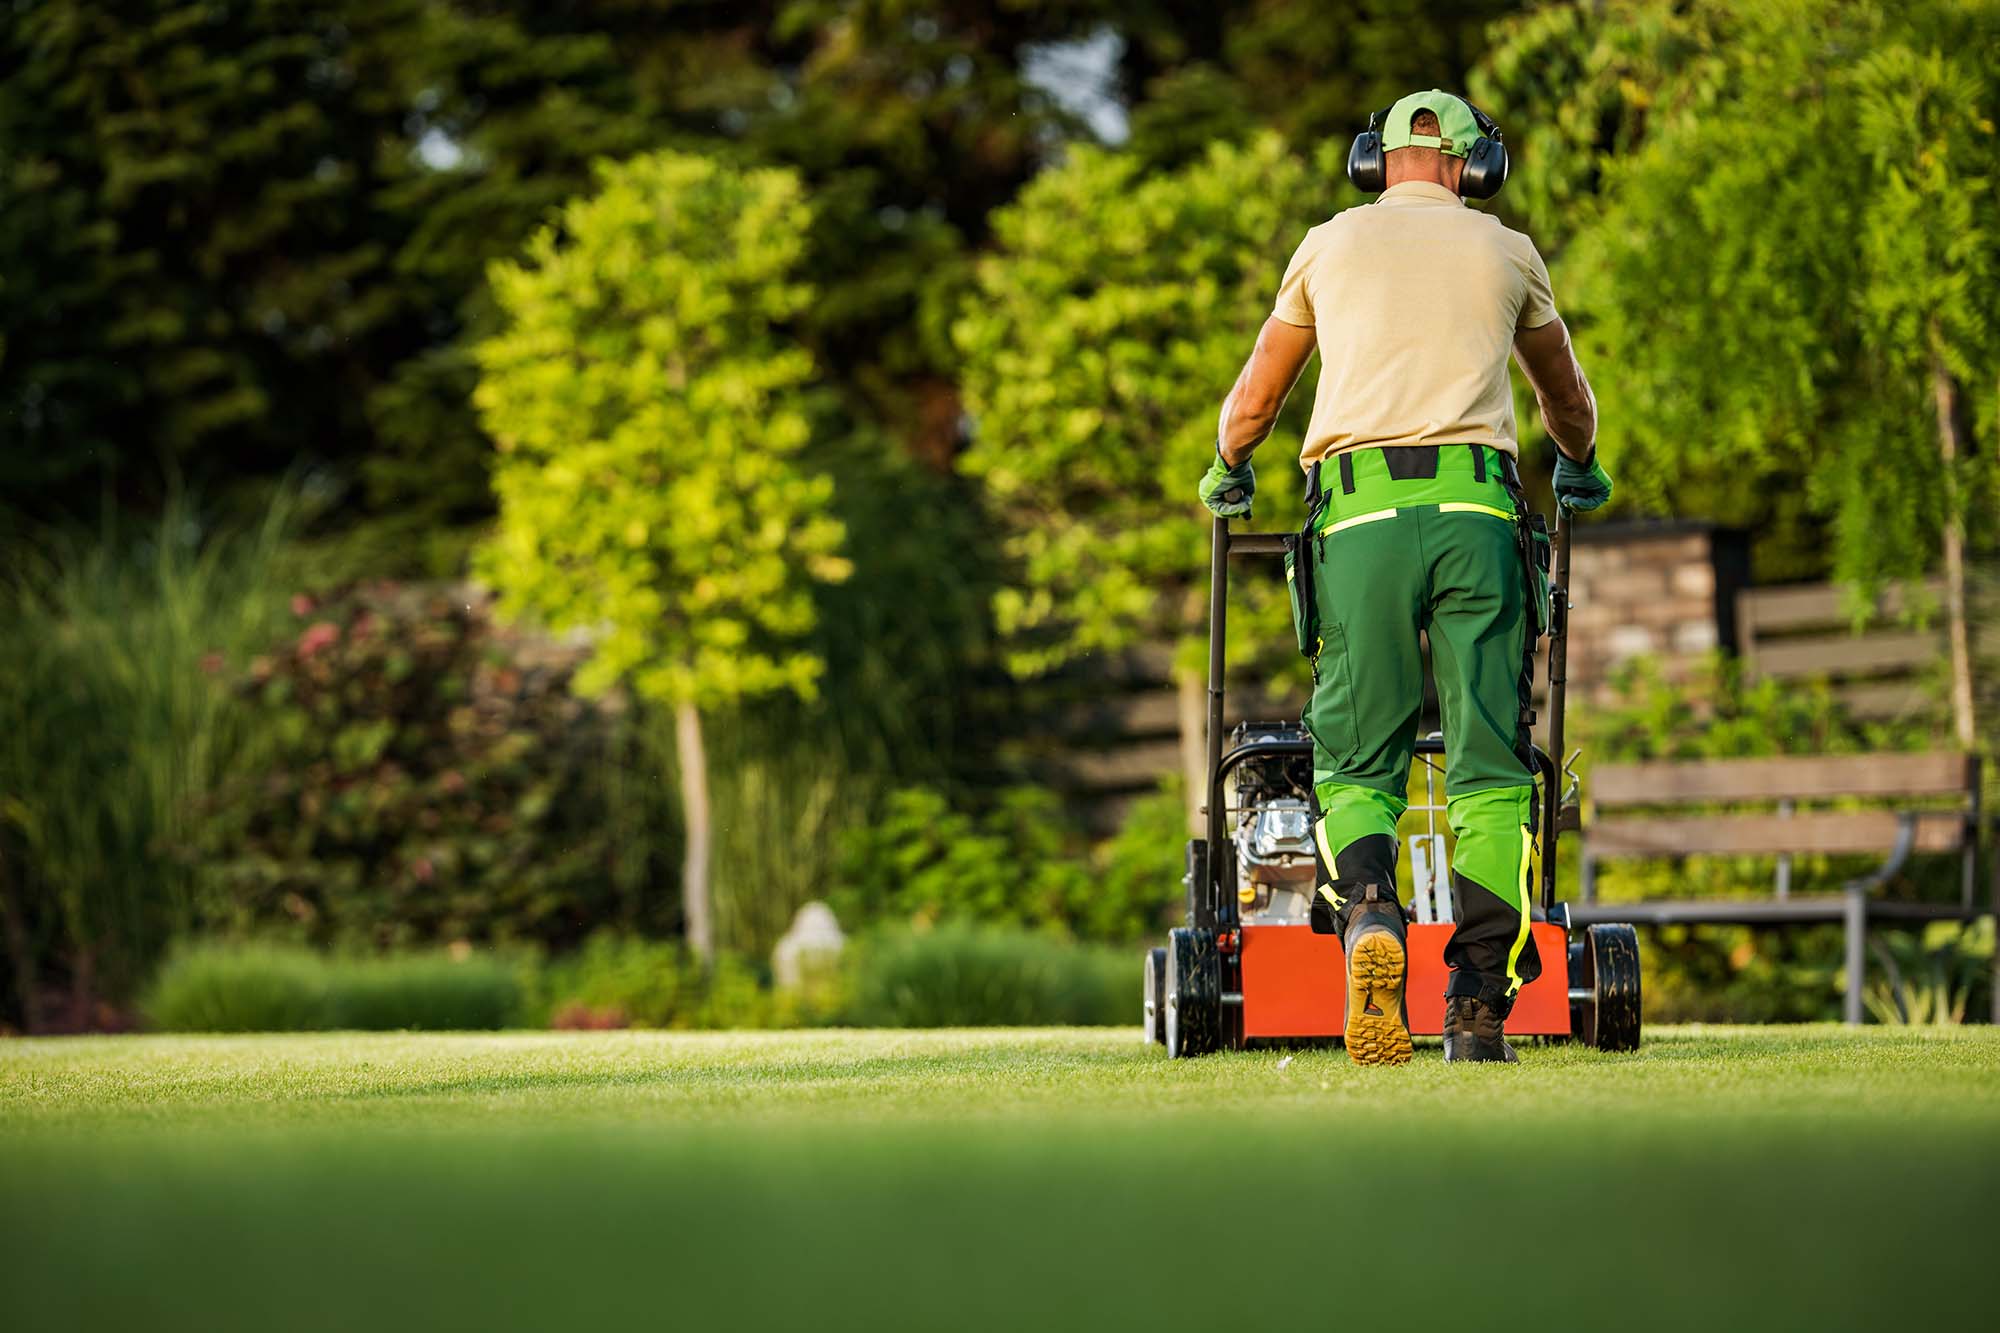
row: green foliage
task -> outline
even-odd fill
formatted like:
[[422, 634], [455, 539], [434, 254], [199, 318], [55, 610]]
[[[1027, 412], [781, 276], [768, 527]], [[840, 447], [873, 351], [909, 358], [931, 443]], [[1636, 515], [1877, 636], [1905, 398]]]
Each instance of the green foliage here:
[[1909, 1025], [1961, 1024], [1969, 1015], [1989, 1013], [1995, 944], [1994, 920], [1989, 917], [1970, 923], [1932, 922], [1919, 931], [1876, 932], [1870, 936], [1870, 950], [1880, 965], [1881, 979], [1870, 982], [1863, 997], [1869, 1012], [1878, 1022]]
[[905, 789], [890, 793], [880, 814], [851, 828], [843, 839], [831, 904], [842, 921], [908, 923], [923, 929], [940, 922], [977, 922], [1047, 930], [1062, 935], [1123, 942], [1139, 938], [1157, 927], [1166, 903], [1178, 896], [1185, 816], [1177, 795], [1168, 793], [1141, 801], [1116, 840], [1089, 850], [1056, 792], [1027, 786], [1004, 790], [987, 810], [972, 812], [954, 807], [944, 795], [932, 789]]
[[175, 949], [143, 998], [142, 1011], [154, 1029], [181, 1032], [220, 1032], [413, 1029], [446, 1030], [496, 1029], [510, 1024], [520, 1004], [520, 980], [516, 968], [491, 956], [443, 951], [372, 957], [333, 957], [294, 946], [208, 941]]
[[1974, 542], [1993, 540], [1994, 461], [1990, 449], [1948, 465], [1940, 458], [1933, 372], [1955, 374], [1976, 418], [1992, 421], [1996, 373], [1994, 254], [2000, 231], [1992, 183], [2000, 157], [2000, 81], [1985, 54], [2000, 31], [2000, 8], [1989, 1], [1891, 6], [1804, 0], [1754, 6], [1630, 0], [1610, 5], [1567, 6], [1515, 20], [1482, 80], [1535, 131], [1549, 166], [1524, 173], [1522, 197], [1539, 231], [1567, 241], [1555, 278], [1594, 380], [1622, 489], [1650, 509], [1698, 513], [1760, 530], [1759, 562], [1797, 577], [1826, 572], [1798, 562], [1800, 548], [1823, 544], [1833, 575], [1864, 587], [1926, 570], [1944, 524], [1972, 519]]
[[655, 941], [604, 930], [591, 936], [578, 951], [549, 963], [541, 976], [540, 991], [547, 1014], [541, 1017], [559, 1027], [669, 1027], [692, 1006], [690, 992], [699, 984], [699, 971], [689, 967], [685, 951], [677, 942]]
[[1116, 836], [1094, 850], [1095, 877], [1091, 894], [1078, 907], [1077, 932], [1089, 938], [1123, 942], [1149, 937], [1165, 927], [1172, 908], [1183, 902], [1187, 827], [1186, 804], [1178, 781], [1169, 781], [1158, 791], [1134, 800]]
[[853, 827], [843, 840], [838, 887], [830, 902], [842, 921], [898, 920], [928, 924], [940, 920], [979, 920], [1020, 925], [1056, 924], [1065, 921], [1069, 904], [1089, 889], [1088, 882], [1074, 858], [1075, 836], [1055, 794], [1039, 788], [1017, 787], [1001, 793], [993, 809], [978, 815], [955, 809], [941, 792], [907, 788], [890, 794], [879, 817]]
[[1019, 929], [961, 923], [920, 930], [890, 931], [860, 942], [848, 1020], [856, 1026], [929, 1027], [1000, 1025], [1104, 1025], [1130, 1022], [1135, 1007], [1137, 956], [1129, 949], [1078, 945]]
[[813, 585], [815, 627], [804, 643], [826, 665], [819, 692], [837, 708], [780, 695], [713, 717], [705, 726], [715, 813], [717, 938], [726, 946], [762, 956], [785, 930], [799, 906], [832, 893], [842, 831], [869, 821], [887, 785], [987, 781], [995, 734], [1014, 721], [1001, 675], [992, 667], [988, 613], [994, 583], [992, 546], [960, 479], [940, 476], [896, 453], [879, 437], [856, 433], [815, 445], [815, 456], [842, 479], [834, 498], [835, 512], [850, 534], [854, 573], [839, 583]]
[[331, 1029], [333, 1024], [325, 961], [313, 952], [293, 946], [210, 943], [182, 947], [172, 953], [141, 1000], [141, 1010], [150, 1026], [163, 1031], [208, 1032], [300, 1031]]
[[1653, 658], [1635, 658], [1620, 666], [1613, 675], [1610, 695], [1579, 715], [1576, 730], [1592, 759], [1614, 761], [1748, 757], [1784, 754], [1850, 754], [1930, 748], [1934, 717], [1873, 721], [1853, 717], [1824, 680], [1748, 679], [1736, 659], [1714, 653], [1692, 664], [1677, 679], [1668, 681]]
[[1646, 1023], [1787, 1023], [1836, 1021], [1841, 1013], [1840, 973], [1844, 951], [1838, 926], [1756, 931], [1746, 927], [1669, 926], [1641, 929], [1641, 953], [1644, 968], [1643, 1017]]
[[195, 804], [256, 751], [254, 727], [231, 702], [225, 681], [266, 644], [284, 614], [279, 548], [293, 511], [283, 499], [254, 528], [211, 528], [194, 505], [176, 499], [159, 520], [136, 533], [83, 534], [44, 530], [11, 554], [0, 576], [0, 942], [5, 944], [0, 1019], [32, 1029], [90, 1024], [98, 1001], [127, 1001], [171, 937], [194, 927], [196, 906], [190, 872], [161, 849], [181, 844], [195, 829]]
[[778, 988], [742, 954], [720, 953], [705, 967], [697, 964], [683, 945], [605, 931], [591, 937], [580, 950], [549, 962], [541, 971], [536, 1002], [522, 1013], [524, 1023], [562, 1028], [642, 1028], [696, 1030], [747, 1030], [822, 1026], [838, 1018], [844, 1005], [845, 979], [837, 968], [808, 975], [797, 989]]
[[[1238, 148], [1218, 145], [1199, 161], [1172, 172], [1148, 173], [1136, 158], [1083, 149], [1039, 177], [994, 219], [996, 252], [980, 264], [978, 298], [966, 305], [955, 328], [977, 433], [961, 464], [983, 482], [1020, 574], [995, 602], [1000, 628], [1016, 637], [1013, 664], [1031, 672], [1156, 636], [1186, 634], [1198, 621], [1197, 578], [1206, 565], [1209, 528], [1193, 493], [1213, 453], [1217, 411], [1268, 310], [1289, 253], [1324, 212], [1324, 185], [1272, 135]], [[1300, 394], [1262, 456], [1273, 475], [1262, 525], [1297, 524], [1298, 503], [1282, 480], [1297, 449], [1305, 396]], [[1281, 642], [1282, 597], [1265, 586], [1251, 613], [1237, 617], [1254, 642]]]
[[270, 750], [259, 763], [240, 765], [210, 801], [184, 845], [198, 877], [204, 920], [235, 932], [286, 927], [310, 941], [376, 948], [463, 939], [532, 940], [559, 947], [610, 921], [664, 923], [670, 918], [652, 887], [662, 879], [667, 821], [631, 720], [614, 704], [586, 705], [568, 689], [577, 654], [494, 627], [484, 600], [381, 583], [358, 588], [320, 605], [300, 598], [291, 636], [252, 665], [242, 686]]
[[665, 151], [600, 169], [598, 193], [571, 203], [529, 242], [525, 261], [497, 265], [490, 275], [507, 326], [477, 349], [483, 375], [475, 400], [500, 449], [493, 478], [502, 513], [485, 565], [512, 613], [531, 613], [558, 630], [589, 630], [592, 653], [578, 685], [595, 690], [626, 679], [647, 699], [712, 706], [782, 689], [810, 697], [824, 664], [793, 644], [814, 625], [810, 582], [845, 578], [842, 525], [831, 515], [832, 480], [798, 466], [813, 433], [813, 359], [783, 332], [813, 294], [797, 277], [809, 215], [796, 176]]
[[1413, 0], [1397, 5], [1280, 3], [1273, 0], [1218, 0], [1194, 10], [1176, 4], [1120, 3], [1106, 8], [1127, 44], [1124, 62], [1131, 85], [1142, 94], [1133, 99], [1130, 149], [1152, 161], [1178, 162], [1199, 156], [1215, 139], [1238, 141], [1259, 127], [1277, 128], [1295, 145], [1334, 144], [1341, 156], [1370, 113], [1382, 110], [1407, 92], [1429, 87], [1463, 88], [1465, 70], [1483, 53], [1490, 22], [1522, 7], [1511, 0]]

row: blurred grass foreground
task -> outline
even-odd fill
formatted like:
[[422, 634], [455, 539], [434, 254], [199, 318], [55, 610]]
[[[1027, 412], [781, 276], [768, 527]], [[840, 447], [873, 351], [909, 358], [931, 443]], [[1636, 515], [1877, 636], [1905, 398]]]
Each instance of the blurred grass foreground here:
[[[1546, 1323], [1623, 1329], [1979, 1327], [2000, 1162], [1991, 1128], [2000, 1097], [2000, 1040], [1992, 1031], [1803, 1028], [1656, 1030], [1635, 1056], [1546, 1046], [1512, 1069], [1447, 1067], [1429, 1046], [1403, 1071], [1363, 1070], [1323, 1050], [1169, 1062], [1134, 1033], [1029, 1030], [754, 1034], [324, 1035], [278, 1038], [107, 1038], [0, 1044], [0, 1303], [18, 1328], [256, 1329], [630, 1327], [1084, 1329], [1361, 1322], [1396, 1328], [1463, 1327], [1505, 1273], [1511, 1303]], [[1481, 1235], [1474, 1264], [1455, 1200], [1505, 1199], [1505, 1236]], [[1359, 1255], [1338, 1243], [1358, 1209], [1384, 1242]]]

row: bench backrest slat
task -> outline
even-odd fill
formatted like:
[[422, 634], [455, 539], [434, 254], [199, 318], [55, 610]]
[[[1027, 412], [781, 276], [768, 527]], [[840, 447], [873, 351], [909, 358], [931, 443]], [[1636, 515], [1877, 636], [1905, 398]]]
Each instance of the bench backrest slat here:
[[[1740, 855], [1888, 853], [1895, 844], [1900, 826], [1896, 815], [1887, 811], [1829, 812], [1819, 811], [1785, 816], [1770, 814], [1738, 815], [1634, 816], [1599, 819], [1586, 830], [1589, 854], [1601, 857], [1679, 857], [1693, 854]], [[1913, 851], [1944, 852], [1962, 848], [1966, 833], [1964, 816], [1946, 811], [1918, 818]]]
[[1591, 774], [1587, 792], [1598, 807], [1719, 802], [1939, 796], [1967, 793], [1972, 779], [1973, 761], [1968, 756], [1947, 752], [1782, 757], [1649, 762], [1596, 766]]

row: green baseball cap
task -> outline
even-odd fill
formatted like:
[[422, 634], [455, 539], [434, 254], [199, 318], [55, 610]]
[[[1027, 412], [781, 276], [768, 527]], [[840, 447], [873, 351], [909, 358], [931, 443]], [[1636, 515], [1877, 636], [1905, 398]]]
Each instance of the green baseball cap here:
[[[1396, 102], [1387, 114], [1381, 132], [1384, 152], [1414, 146], [1427, 147], [1460, 157], [1468, 157], [1473, 143], [1481, 133], [1468, 104], [1455, 94], [1433, 89], [1407, 95]], [[1430, 110], [1437, 118], [1440, 128], [1439, 135], [1412, 134], [1410, 127], [1411, 118], [1420, 110]]]

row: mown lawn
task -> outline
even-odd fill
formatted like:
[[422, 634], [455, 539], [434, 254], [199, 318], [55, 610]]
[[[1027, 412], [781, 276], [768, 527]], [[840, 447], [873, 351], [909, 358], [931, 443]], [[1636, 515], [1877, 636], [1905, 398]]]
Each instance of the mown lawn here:
[[1337, 1051], [1261, 1052], [1173, 1065], [1127, 1030], [694, 1034], [326, 1035], [259, 1038], [138, 1038], [0, 1042], [0, 1328], [743, 1328], [1326, 1328], [1629, 1329], [1983, 1327], [2000, 1216], [2000, 1033], [1813, 1028], [1656, 1031], [1636, 1057], [1531, 1047], [1517, 1069], [1445, 1068], [1433, 1046], [1406, 1070], [1356, 1070]]

